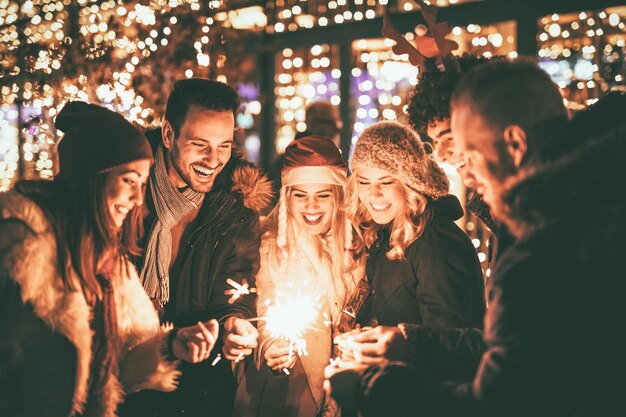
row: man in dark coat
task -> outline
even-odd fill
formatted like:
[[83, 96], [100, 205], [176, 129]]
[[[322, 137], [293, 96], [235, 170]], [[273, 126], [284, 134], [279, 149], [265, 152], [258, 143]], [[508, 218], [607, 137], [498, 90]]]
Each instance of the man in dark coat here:
[[[471, 72], [458, 88], [453, 101], [452, 122], [456, 137], [462, 141], [468, 168], [473, 170], [488, 202], [500, 220], [504, 221], [518, 239], [498, 262], [492, 287], [490, 307], [486, 315], [484, 340], [487, 348], [472, 383], [437, 383], [423, 370], [396, 363], [371, 367], [360, 373], [351, 370], [331, 375], [333, 396], [341, 403], [354, 404], [367, 416], [469, 416], [516, 415], [575, 416], [619, 415], [624, 413], [622, 394], [625, 344], [619, 330], [626, 313], [622, 299], [626, 285], [619, 272], [622, 268], [621, 255], [626, 244], [626, 205], [623, 196], [613, 188], [625, 180], [622, 164], [626, 154], [626, 124], [623, 119], [626, 97], [622, 94], [610, 95], [557, 130], [554, 137], [525, 162], [524, 169], [515, 174], [514, 169], [525, 156], [521, 151], [538, 139], [534, 132], [555, 117], [544, 100], [535, 101], [533, 108], [504, 105], [494, 108], [495, 92], [517, 93], [529, 62], [504, 63], [487, 64]], [[531, 124], [523, 119], [534, 113], [546, 116], [544, 122]], [[529, 96], [542, 97], [546, 92], [537, 84]], [[513, 94], [507, 94], [508, 99], [519, 98]]]
[[143, 246], [145, 255], [137, 261], [144, 287], [158, 309], [163, 322], [171, 322], [177, 327], [214, 318], [220, 322], [222, 335], [209, 360], [193, 366], [179, 365], [182, 373], [178, 390], [168, 395], [153, 392], [129, 398], [127, 405], [120, 410], [121, 416], [230, 416], [236, 387], [233, 370], [256, 346], [257, 330], [247, 319], [256, 317], [256, 299], [252, 294], [234, 293], [237, 288], [253, 288], [259, 265], [260, 230], [258, 214], [271, 200], [271, 186], [258, 170], [233, 151], [234, 116], [239, 103], [238, 95], [229, 85], [200, 78], [178, 81], [168, 99], [163, 125], [154, 137], [155, 164], [152, 169], [146, 203], [149, 213], [145, 222], [147, 233]]

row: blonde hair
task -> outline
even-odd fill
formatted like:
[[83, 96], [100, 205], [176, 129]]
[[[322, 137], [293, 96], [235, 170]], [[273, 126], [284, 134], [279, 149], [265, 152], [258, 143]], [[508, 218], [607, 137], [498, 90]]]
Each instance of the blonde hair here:
[[[325, 255], [322, 236], [309, 234], [299, 229], [299, 224], [295, 219], [288, 203], [288, 199], [293, 189], [290, 185], [281, 188], [279, 202], [267, 217], [265, 224], [265, 235], [276, 239], [277, 250], [283, 253], [278, 256], [286, 257], [295, 252], [296, 236], [308, 238], [316, 249], [318, 258], [322, 259]], [[352, 244], [352, 223], [347, 219], [344, 204], [344, 194], [343, 187], [335, 184], [329, 184], [334, 200], [333, 210], [331, 216], [330, 228], [333, 238], [333, 244], [329, 249], [330, 261], [333, 278], [344, 282], [343, 274], [351, 270], [352, 264], [350, 257], [346, 255]]]
[[[431, 217], [431, 210], [426, 197], [409, 187], [403, 182], [399, 181], [404, 190], [404, 202], [392, 222], [389, 241], [390, 249], [386, 254], [387, 258], [393, 260], [400, 260], [405, 259], [405, 252], [407, 247], [421, 236]], [[375, 223], [367, 208], [360, 200], [358, 196], [358, 186], [357, 181], [358, 169], [348, 178], [346, 197], [346, 214], [359, 235], [361, 247], [356, 249], [360, 251], [365, 248], [369, 248], [377, 239], [377, 233], [383, 226]]]

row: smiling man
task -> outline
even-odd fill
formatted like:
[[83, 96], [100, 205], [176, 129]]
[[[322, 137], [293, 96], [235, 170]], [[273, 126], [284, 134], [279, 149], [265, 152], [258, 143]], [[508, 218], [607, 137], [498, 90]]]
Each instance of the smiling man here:
[[[203, 79], [178, 80], [168, 99], [162, 128], [156, 132], [154, 144], [155, 164], [151, 172], [145, 203], [150, 212], [145, 222], [146, 235], [144, 258], [137, 261], [144, 287], [158, 309], [163, 322], [170, 322], [178, 327], [215, 318], [221, 322], [220, 339], [210, 359], [194, 366], [180, 365], [181, 374], [179, 390], [169, 395], [151, 393], [131, 398], [119, 414], [129, 416], [170, 416], [174, 415], [199, 416], [209, 412], [213, 416], [230, 416], [235, 392], [233, 365], [249, 355], [256, 346], [257, 332], [247, 319], [256, 316], [254, 295], [243, 296], [235, 303], [229, 303], [228, 289], [233, 289], [226, 281], [230, 279], [242, 284], [245, 279], [254, 288], [254, 279], [259, 267], [260, 228], [258, 214], [271, 202], [271, 186], [258, 170], [233, 151], [234, 117], [240, 101], [237, 93], [227, 84]], [[224, 359], [212, 366], [218, 352]]]

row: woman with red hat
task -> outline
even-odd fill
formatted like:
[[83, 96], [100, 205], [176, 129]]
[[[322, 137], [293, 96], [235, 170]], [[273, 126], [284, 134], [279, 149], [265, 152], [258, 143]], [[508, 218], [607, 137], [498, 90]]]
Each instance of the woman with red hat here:
[[20, 182], [13, 191], [0, 195], [0, 349], [0, 416], [115, 416], [117, 407], [126, 393], [141, 389], [174, 390], [176, 385], [178, 359], [196, 362], [207, 358], [217, 338], [217, 323], [212, 322], [170, 332], [161, 329], [156, 311], [145, 292], [129, 259], [138, 254], [137, 241], [145, 186], [153, 158], [149, 143], [142, 133], [120, 115], [101, 107], [81, 102], [72, 102], [65, 106], [56, 119], [56, 127], [65, 133], [59, 145], [60, 172], [53, 181]]
[[[281, 175], [282, 183], [278, 204], [269, 215], [264, 225], [266, 230], [261, 247], [261, 267], [257, 276], [259, 328], [259, 346], [256, 356], [256, 365], [249, 368], [238, 389], [234, 416], [260, 416], [309, 417], [339, 415], [336, 407], [325, 395], [323, 387], [323, 370], [331, 359], [333, 336], [347, 298], [362, 275], [363, 268], [350, 251], [352, 241], [351, 226], [346, 218], [343, 203], [345, 186], [347, 179], [347, 168], [338, 149], [330, 139], [317, 136], [308, 136], [292, 142], [286, 149], [284, 163]], [[314, 317], [303, 331], [302, 340], [295, 341], [275, 332], [270, 310], [281, 303], [287, 303], [296, 298], [307, 300], [300, 304], [315, 305]], [[304, 305], [295, 309], [293, 316], [301, 313]], [[282, 316], [279, 321], [291, 318]], [[287, 309], [285, 316], [292, 316]]]

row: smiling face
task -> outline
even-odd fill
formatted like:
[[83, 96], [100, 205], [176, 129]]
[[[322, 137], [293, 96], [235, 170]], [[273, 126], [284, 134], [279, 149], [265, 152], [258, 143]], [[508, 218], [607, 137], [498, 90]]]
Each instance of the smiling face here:
[[396, 179], [387, 172], [376, 168], [360, 168], [355, 174], [357, 177], [357, 185], [358, 197], [360, 201], [367, 209], [375, 223], [382, 225], [388, 224], [394, 220], [404, 207], [405, 201], [405, 191], [403, 185]]
[[196, 192], [205, 193], [209, 192], [213, 186], [216, 177], [231, 157], [234, 131], [234, 117], [232, 111], [215, 111], [195, 108], [191, 108], [181, 128], [178, 137], [174, 139], [174, 132], [169, 122], [165, 121], [163, 128], [163, 144], [168, 151], [168, 174], [175, 187], [180, 188], [188, 186]]
[[288, 206], [295, 220], [300, 228], [313, 235], [325, 235], [330, 229], [336, 202], [331, 185], [319, 183], [321, 184], [303, 184], [291, 186], [288, 196]]
[[482, 116], [473, 111], [470, 106], [464, 103], [460, 103], [452, 108], [452, 129], [465, 163], [465, 167], [474, 177], [476, 191], [482, 196], [484, 201], [490, 206], [495, 215], [500, 211], [501, 199], [505, 182], [518, 171], [506, 150], [502, 135], [490, 128]]
[[144, 193], [149, 174], [150, 164], [150, 160], [139, 160], [115, 168], [107, 173], [105, 192], [106, 207], [115, 227], [119, 229], [121, 228], [129, 212], [135, 207], [143, 204]]
[[446, 119], [442, 121], [435, 121], [428, 126], [427, 132], [428, 136], [432, 139], [436, 157], [438, 162], [451, 164], [457, 170], [465, 186], [472, 189], [476, 186], [475, 179], [472, 173], [467, 170], [461, 153], [459, 149], [458, 141], [455, 141], [452, 132], [450, 119]]

